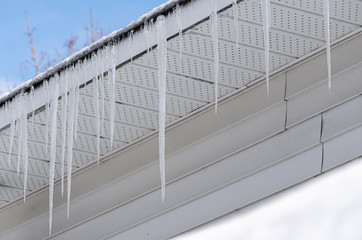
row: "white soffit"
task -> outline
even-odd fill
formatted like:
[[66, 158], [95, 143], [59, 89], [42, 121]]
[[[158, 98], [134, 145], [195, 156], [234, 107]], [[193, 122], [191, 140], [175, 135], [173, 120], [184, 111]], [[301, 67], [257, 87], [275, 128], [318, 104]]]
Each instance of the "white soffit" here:
[[[106, 95], [104, 130], [101, 140], [101, 155], [103, 156], [157, 130], [158, 126], [158, 94], [156, 48], [118, 66], [116, 77], [116, 99], [115, 132], [113, 150], [110, 146], [109, 102], [107, 84], [103, 84]], [[171, 123], [188, 114], [214, 101], [213, 54], [209, 18], [184, 31], [183, 38], [182, 60], [180, 64], [179, 47], [179, 38], [176, 36], [168, 40], [167, 75], [167, 123]], [[219, 96], [224, 96], [243, 87], [264, 75], [264, 48], [260, 0], [250, 0], [238, 2], [238, 13], [239, 49], [236, 51], [234, 19], [233, 9], [229, 7], [219, 13], [219, 53], [220, 57]], [[324, 20], [322, 12], [322, 0], [300, 1], [272, 0], [271, 7], [272, 18], [270, 63], [271, 70], [275, 70], [315, 50], [324, 46]], [[79, 107], [78, 132], [73, 153], [74, 171], [96, 161], [96, 140], [95, 113], [93, 103], [93, 82], [81, 88]], [[49, 155], [46, 150], [45, 143], [46, 126], [45, 110], [35, 113], [34, 119], [28, 118], [28, 129], [29, 163], [28, 192], [44, 187], [48, 183]], [[7, 164], [9, 149], [9, 128], [4, 128], [0, 134], [0, 207], [22, 197], [22, 172], [18, 178], [16, 172], [17, 154], [18, 150], [16, 132], [11, 159], [11, 165]], [[361, 27], [362, 23], [362, 2], [355, 0], [331, 0], [331, 36], [333, 41]], [[57, 152], [56, 177], [58, 180], [61, 173], [59, 161], [60, 145]], [[61, 107], [59, 103], [58, 118], [58, 136], [61, 136]], [[105, 76], [104, 81], [109, 81]]]

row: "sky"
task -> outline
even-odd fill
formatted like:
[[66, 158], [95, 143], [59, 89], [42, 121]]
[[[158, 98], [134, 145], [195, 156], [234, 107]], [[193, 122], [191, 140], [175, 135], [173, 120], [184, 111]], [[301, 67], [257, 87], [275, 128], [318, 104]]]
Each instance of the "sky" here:
[[304, 240], [308, 239], [323, 240], [358, 240], [362, 239], [361, 223], [362, 223], [362, 190], [361, 186], [362, 178], [362, 159], [358, 159], [294, 187], [259, 202], [248, 207], [232, 213], [226, 216], [174, 238], [172, 240], [233, 240], [237, 239], [258, 240]]
[[101, 26], [106, 35], [112, 32], [128, 25], [132, 20], [136, 21], [138, 17], [167, 1], [167, 0], [88, 0], [79, 0], [75, 1], [65, 0], [60, 1], [30, 0], [11, 0], [13, 1], [0, 0], [1, 11], [0, 18], [0, 91], [6, 92], [14, 83], [18, 85], [22, 82], [30, 79], [34, 77], [34, 73], [33, 69], [25, 70], [27, 69], [20, 70], [20, 65], [31, 59], [31, 50], [28, 38], [26, 34], [26, 28], [25, 11], [27, 11], [31, 27], [36, 30], [33, 32], [34, 44], [38, 57], [41, 51], [46, 52], [49, 57], [56, 57], [58, 52], [65, 54], [66, 50], [64, 46], [65, 41], [73, 35], [78, 37], [76, 49], [80, 51], [86, 41], [86, 32], [85, 27], [89, 27], [90, 23], [89, 9], [92, 9], [94, 23]]

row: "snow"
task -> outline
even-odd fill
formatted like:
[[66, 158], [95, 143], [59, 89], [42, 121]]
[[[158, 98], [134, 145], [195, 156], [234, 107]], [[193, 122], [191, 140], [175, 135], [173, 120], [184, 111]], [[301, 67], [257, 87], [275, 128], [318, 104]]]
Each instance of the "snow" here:
[[218, 94], [219, 74], [219, 51], [218, 44], [219, 46], [218, 31], [218, 25], [217, 4], [217, 0], [211, 0], [210, 4], [211, 10], [210, 18], [211, 22], [212, 43], [213, 47], [214, 59], [214, 78], [215, 86], [214, 84], [215, 104], [215, 114], [217, 113], [218, 99]]
[[156, 23], [157, 33], [157, 53], [158, 75], [159, 99], [159, 158], [160, 168], [161, 188], [161, 192], [162, 202], [164, 202], [166, 181], [165, 178], [165, 133], [166, 111], [166, 78], [167, 56], [167, 40], [165, 24], [165, 17], [161, 14], [157, 19]]

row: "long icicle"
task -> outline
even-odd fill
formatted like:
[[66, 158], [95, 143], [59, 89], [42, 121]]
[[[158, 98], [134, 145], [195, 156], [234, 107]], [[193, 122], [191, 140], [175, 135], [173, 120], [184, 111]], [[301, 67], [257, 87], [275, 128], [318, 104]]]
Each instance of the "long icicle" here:
[[330, 92], [331, 90], [331, 80], [332, 76], [331, 71], [331, 53], [330, 34], [330, 17], [329, 0], [323, 0], [323, 10], [324, 16], [325, 32], [326, 50], [327, 60], [328, 78], [328, 86]]
[[62, 130], [61, 128], [62, 133], [62, 137], [61, 154], [61, 192], [62, 198], [64, 195], [64, 172], [65, 156], [66, 136], [67, 116], [68, 95], [69, 76], [68, 75], [69, 69], [66, 69], [64, 75], [63, 73], [64, 78], [59, 82], [64, 82], [64, 92], [62, 96]]
[[161, 187], [161, 191], [162, 203], [164, 202], [165, 194], [166, 181], [165, 176], [165, 132], [166, 110], [166, 78], [167, 56], [167, 41], [165, 23], [165, 17], [162, 15], [157, 18], [156, 26], [157, 28], [157, 48], [158, 62], [157, 60], [158, 68], [158, 76], [159, 98], [159, 159], [160, 169]]
[[75, 105], [76, 103], [76, 88], [75, 73], [74, 68], [73, 66], [71, 73], [71, 84], [69, 90], [69, 101], [68, 128], [68, 132], [67, 137], [68, 135], [67, 148], [68, 152], [67, 157], [67, 218], [69, 218], [70, 214], [70, 206], [71, 186], [72, 162], [73, 152], [74, 130], [75, 111], [76, 107]]
[[238, 40], [239, 38], [238, 21], [238, 9], [237, 0], [233, 0], [234, 17], [235, 36], [236, 46], [236, 50], [237, 52], [239, 48], [239, 44]]
[[45, 81], [44, 84], [44, 92], [45, 90], [44, 96], [46, 96], [46, 103], [45, 107], [46, 119], [46, 124], [45, 141], [45, 149], [48, 154], [48, 143], [49, 125], [49, 114], [50, 116], [49, 109], [49, 88], [48, 84], [49, 85], [48, 81]]
[[105, 112], [105, 94], [106, 94], [105, 90], [104, 71], [104, 66], [105, 56], [104, 58], [105, 53], [104, 49], [101, 49], [100, 54], [100, 64], [99, 62], [100, 70], [100, 88], [101, 108], [101, 124], [100, 122], [101, 130], [101, 136], [104, 137], [104, 132], [105, 128], [104, 124]]
[[50, 156], [49, 179], [49, 236], [51, 235], [52, 225], [53, 202], [54, 188], [55, 163], [56, 161], [56, 148], [57, 126], [57, 121], [58, 99], [59, 78], [57, 75], [55, 78], [51, 79], [50, 86], [51, 95], [50, 104], [51, 125], [50, 152]]
[[219, 70], [219, 51], [218, 47], [219, 43], [218, 36], [218, 24], [217, 5], [217, 1], [215, 0], [211, 0], [211, 16], [210, 14], [211, 24], [212, 39], [214, 58], [214, 79], [215, 85], [214, 83], [215, 103], [215, 114], [217, 114], [218, 100]]
[[270, 38], [269, 34], [270, 28], [270, 21], [271, 17], [270, 12], [270, 0], [261, 0], [262, 15], [263, 21], [263, 27], [265, 55], [265, 72], [266, 76], [267, 94], [268, 98], [270, 92], [269, 88], [269, 82], [270, 66], [269, 64], [270, 60]]
[[[116, 54], [116, 48], [114, 44], [113, 43], [111, 50], [111, 64], [112, 80], [109, 79], [110, 85], [111, 86], [109, 90], [110, 94], [110, 133], [111, 149], [113, 146], [114, 130], [115, 110], [115, 94], [116, 88], [115, 90], [116, 66], [116, 60], [115, 62]], [[109, 78], [110, 78], [109, 74], [108, 77]]]
[[96, 75], [93, 79], [94, 99], [94, 108], [96, 120], [96, 133], [97, 153], [97, 163], [99, 166], [100, 150], [100, 119], [99, 114], [100, 116], [99, 107], [99, 103], [98, 78], [99, 72], [98, 65], [98, 60], [97, 53], [96, 55], [93, 51], [92, 55], [93, 63], [95, 63]]
[[23, 160], [24, 178], [24, 203], [26, 200], [26, 190], [27, 186], [28, 170], [28, 143], [27, 124], [27, 101], [28, 103], [27, 97], [27, 93], [24, 93], [24, 94], [22, 98], [23, 103], [21, 104], [23, 105], [22, 110], [22, 116], [21, 114], [22, 120], [22, 146], [22, 156]]
[[176, 8], [176, 14], [177, 22], [179, 37], [179, 44], [180, 66], [180, 74], [182, 70], [182, 56], [183, 44], [182, 27], [181, 9], [179, 5], [177, 3]]

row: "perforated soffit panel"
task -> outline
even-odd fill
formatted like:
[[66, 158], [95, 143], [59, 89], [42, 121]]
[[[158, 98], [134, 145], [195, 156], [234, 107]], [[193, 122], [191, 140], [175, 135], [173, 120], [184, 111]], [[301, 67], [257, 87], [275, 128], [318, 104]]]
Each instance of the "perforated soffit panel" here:
[[[115, 141], [112, 150], [110, 144], [109, 103], [107, 84], [102, 84], [106, 95], [104, 129], [101, 140], [101, 155], [104, 155], [156, 130], [158, 126], [158, 96], [156, 51], [152, 50], [132, 61], [118, 67], [116, 77], [116, 98]], [[214, 101], [213, 54], [209, 19], [205, 20], [184, 32], [183, 37], [182, 62], [180, 63], [178, 36], [168, 40], [167, 75], [167, 123], [170, 123], [191, 112], [209, 103]], [[240, 88], [264, 74], [264, 56], [261, 12], [259, 0], [238, 2], [238, 13], [239, 49], [236, 51], [234, 20], [234, 13], [231, 7], [219, 13], [219, 51], [220, 65], [219, 96], [223, 96]], [[287, 0], [272, 0], [271, 9], [272, 14], [271, 45], [271, 55], [270, 60], [271, 68], [275, 70], [288, 63], [324, 45], [324, 24], [322, 12], [322, 1], [318, 0], [305, 1]], [[81, 89], [79, 108], [78, 131], [73, 154], [74, 170], [82, 167], [96, 160], [96, 144], [95, 113], [93, 103], [93, 82]], [[29, 176], [27, 189], [31, 192], [48, 184], [49, 155], [45, 146], [45, 112], [41, 111], [34, 115], [34, 120], [29, 119], [29, 125], [34, 122], [33, 127], [28, 130], [29, 160]], [[16, 176], [17, 150], [17, 142], [15, 136], [10, 167], [7, 163], [9, 150], [9, 129], [4, 129], [0, 134], [0, 206], [4, 206], [22, 196], [22, 175]], [[355, 0], [331, 0], [331, 36], [334, 41], [362, 26], [362, 2]], [[61, 173], [59, 161], [56, 165], [56, 179], [60, 178]], [[62, 124], [58, 115], [58, 132]], [[60, 147], [58, 145], [57, 158], [59, 159]]]

